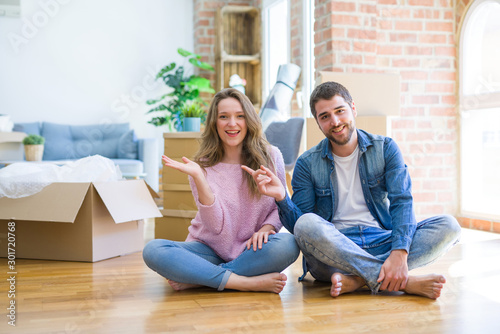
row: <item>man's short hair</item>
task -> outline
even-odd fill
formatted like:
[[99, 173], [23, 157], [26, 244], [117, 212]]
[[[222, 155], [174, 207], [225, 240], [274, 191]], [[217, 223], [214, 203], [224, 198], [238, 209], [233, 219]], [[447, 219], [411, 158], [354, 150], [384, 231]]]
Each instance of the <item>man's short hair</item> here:
[[319, 84], [314, 90], [311, 94], [310, 101], [310, 106], [311, 112], [316, 120], [316, 111], [315, 107], [316, 103], [320, 100], [331, 100], [334, 96], [338, 95], [342, 97], [352, 108], [352, 98], [348, 90], [342, 85], [336, 82], [329, 81]]

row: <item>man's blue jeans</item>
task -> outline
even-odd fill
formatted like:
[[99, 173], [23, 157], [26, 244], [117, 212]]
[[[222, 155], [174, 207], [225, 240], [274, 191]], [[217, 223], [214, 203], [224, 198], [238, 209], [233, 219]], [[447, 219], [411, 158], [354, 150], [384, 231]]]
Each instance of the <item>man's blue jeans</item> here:
[[278, 233], [273, 235], [269, 235], [268, 242], [262, 245], [262, 249], [252, 250], [254, 248], [246, 249], [235, 259], [229, 262], [225, 262], [208, 246], [200, 242], [179, 242], [161, 239], [152, 240], [146, 245], [143, 251], [143, 258], [148, 267], [164, 277], [175, 282], [201, 285], [223, 290], [231, 273], [243, 276], [255, 276], [275, 272], [281, 272], [296, 260], [300, 252], [293, 235], [286, 233]]
[[[336, 272], [355, 275], [363, 278], [373, 293], [377, 293], [380, 285], [377, 281], [381, 268], [391, 251], [391, 231], [379, 228], [359, 226], [339, 230], [331, 223], [312, 213], [302, 215], [297, 221], [294, 230], [295, 237], [306, 261], [308, 269], [314, 278], [321, 281], [331, 281], [332, 274]], [[412, 240], [407, 261], [409, 270], [429, 264], [443, 254], [458, 241], [462, 229], [454, 217], [447, 215], [442, 215], [429, 218], [417, 224], [417, 228]]]

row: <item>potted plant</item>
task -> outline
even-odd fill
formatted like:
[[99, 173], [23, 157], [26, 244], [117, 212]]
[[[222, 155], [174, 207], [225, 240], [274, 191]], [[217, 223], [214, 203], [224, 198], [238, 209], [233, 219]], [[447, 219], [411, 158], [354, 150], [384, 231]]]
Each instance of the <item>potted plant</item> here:
[[32, 134], [25, 137], [22, 142], [24, 146], [25, 152], [25, 156], [27, 161], [41, 161], [43, 156], [45, 138], [39, 135]]
[[202, 107], [201, 107], [199, 103], [195, 102], [188, 103], [187, 102], [182, 105], [181, 110], [183, 129], [185, 131], [200, 132], [201, 124], [205, 124], [204, 123], [206, 119], [206, 114]]
[[[205, 104], [200, 95], [201, 92], [215, 93], [215, 91], [211, 86], [209, 80], [200, 76], [192, 74], [187, 76], [184, 66], [178, 66], [174, 61], [168, 65], [162, 68], [157, 75], [155, 79], [162, 79], [167, 86], [174, 90], [163, 95], [157, 99], [149, 100], [145, 103], [155, 106], [146, 113], [155, 113], [154, 117], [147, 122], [156, 126], [167, 125], [170, 131], [181, 130], [182, 126], [182, 106], [189, 101], [197, 102], [201, 104]], [[185, 57], [190, 64], [197, 68], [213, 72], [214, 68], [210, 64], [200, 61], [201, 56], [180, 48], [176, 51], [182, 56]]]

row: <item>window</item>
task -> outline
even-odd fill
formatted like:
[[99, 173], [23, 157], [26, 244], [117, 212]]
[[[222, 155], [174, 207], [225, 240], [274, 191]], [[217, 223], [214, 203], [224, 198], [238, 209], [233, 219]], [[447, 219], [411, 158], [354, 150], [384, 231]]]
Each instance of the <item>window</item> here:
[[276, 82], [279, 65], [288, 63], [290, 59], [289, 54], [290, 37], [289, 20], [289, 7], [288, 0], [266, 0], [264, 3], [264, 40], [265, 46], [264, 50], [265, 54], [264, 59], [264, 90], [263, 95], [265, 100]]
[[[277, 72], [280, 65], [286, 63], [290, 62], [290, 15], [289, 0], [264, 0], [263, 5], [264, 35], [264, 71], [263, 100], [265, 100], [276, 82]], [[309, 102], [310, 94], [314, 88], [314, 76], [315, 72], [314, 63], [314, 0], [302, 0], [301, 8], [302, 24], [302, 55], [301, 76], [302, 86], [300, 91], [297, 91], [297, 101], [300, 109], [302, 108], [304, 117], [310, 117]]]
[[477, 0], [471, 6], [467, 13], [462, 27], [460, 49], [460, 111], [461, 133], [461, 206], [463, 214], [471, 214], [480, 217], [500, 219], [500, 84], [500, 67], [498, 63], [500, 56], [500, 0]]
[[311, 117], [312, 115], [310, 111], [309, 102], [310, 96], [314, 88], [315, 63], [314, 52], [314, 0], [303, 0], [303, 23], [304, 27], [303, 38], [303, 55], [302, 78], [302, 87], [301, 96], [303, 103], [303, 107], [304, 117]]

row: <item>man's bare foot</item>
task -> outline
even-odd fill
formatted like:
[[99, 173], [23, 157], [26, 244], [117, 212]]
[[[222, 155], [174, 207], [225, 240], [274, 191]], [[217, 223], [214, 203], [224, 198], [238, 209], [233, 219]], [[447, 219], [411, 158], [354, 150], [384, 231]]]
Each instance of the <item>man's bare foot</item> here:
[[331, 277], [332, 284], [330, 293], [332, 297], [337, 297], [341, 294], [352, 292], [360, 288], [365, 285], [365, 281], [360, 277], [352, 275], [346, 275], [339, 273], [334, 273]]
[[286, 284], [287, 276], [282, 273], [273, 273], [250, 277], [242, 276], [232, 273], [229, 278], [226, 284], [225, 289], [232, 289], [242, 291], [250, 291], [269, 292], [280, 293], [283, 289]]
[[170, 280], [167, 280], [169, 284], [174, 290], [178, 291], [195, 288], [201, 287], [201, 285], [189, 284], [185, 283], [181, 283]]
[[410, 294], [418, 295], [433, 299], [437, 299], [440, 295], [443, 287], [446, 280], [443, 275], [435, 274], [428, 274], [430, 275], [414, 276], [409, 276], [406, 287], [403, 291]]

